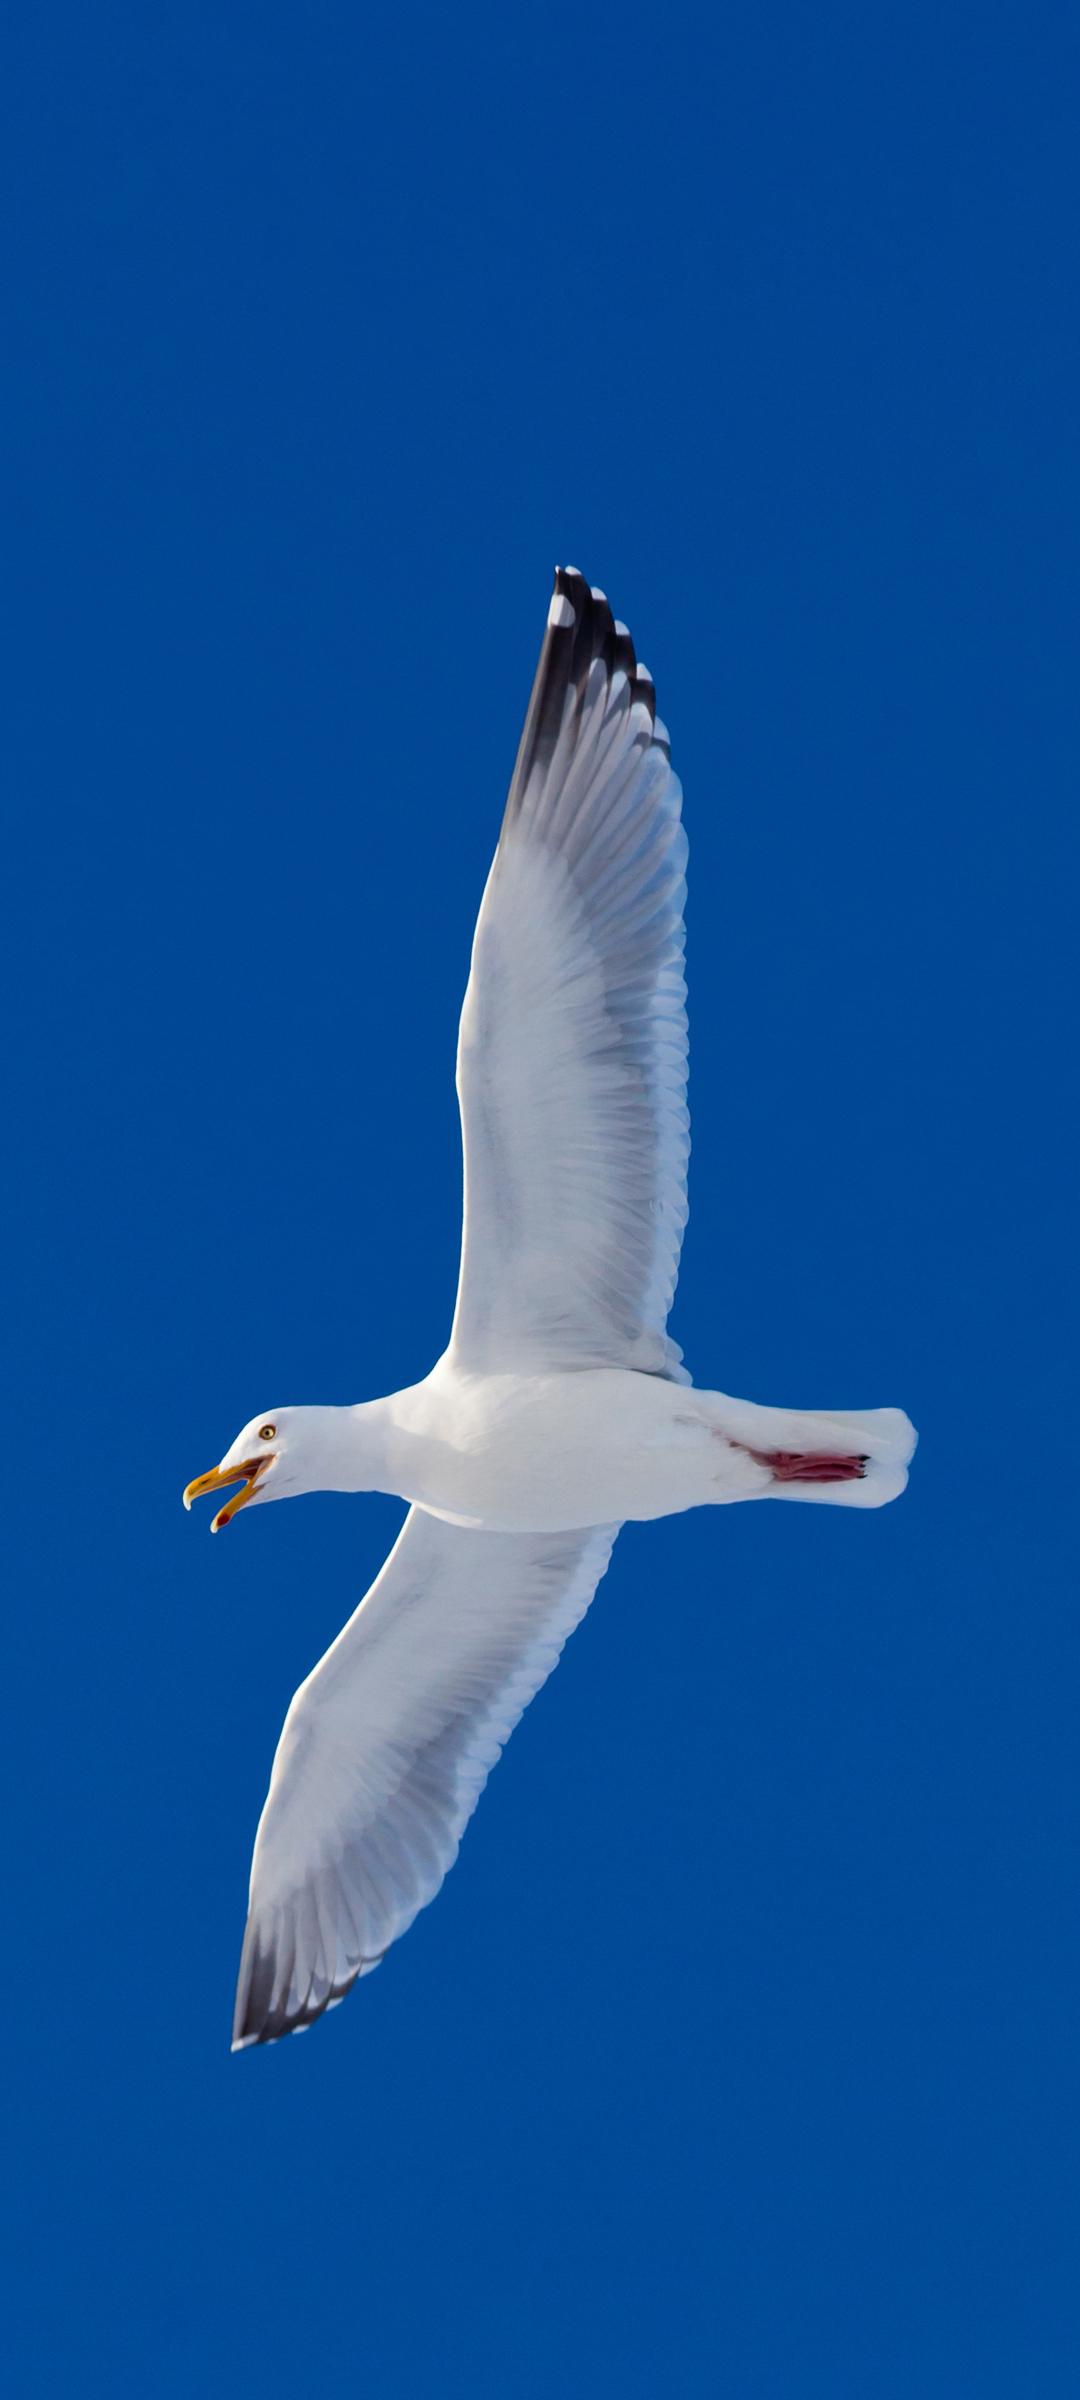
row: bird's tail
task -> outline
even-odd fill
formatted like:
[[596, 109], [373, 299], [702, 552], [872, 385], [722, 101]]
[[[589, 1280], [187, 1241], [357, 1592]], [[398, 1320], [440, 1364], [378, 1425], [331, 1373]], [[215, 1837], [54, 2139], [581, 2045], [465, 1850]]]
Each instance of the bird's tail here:
[[709, 1395], [727, 1440], [769, 1470], [769, 1482], [761, 1485], [760, 1496], [815, 1501], [866, 1508], [882, 1506], [904, 1491], [917, 1436], [907, 1414], [895, 1407], [852, 1412], [820, 1411], [808, 1412], [766, 1407]]
[[774, 1482], [769, 1488], [771, 1497], [819, 1501], [856, 1507], [878, 1507], [897, 1497], [907, 1485], [909, 1463], [917, 1441], [916, 1431], [902, 1409], [886, 1407], [860, 1412], [816, 1412], [799, 1417], [800, 1440], [797, 1448], [789, 1451], [778, 1445], [760, 1456], [771, 1466]]

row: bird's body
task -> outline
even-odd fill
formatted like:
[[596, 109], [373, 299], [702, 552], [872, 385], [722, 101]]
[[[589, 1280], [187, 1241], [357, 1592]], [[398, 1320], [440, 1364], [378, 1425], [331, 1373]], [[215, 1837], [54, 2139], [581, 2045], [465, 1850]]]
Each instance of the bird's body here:
[[401, 1496], [455, 1522], [509, 1532], [558, 1532], [653, 1518], [767, 1488], [770, 1474], [723, 1436], [709, 1396], [653, 1375], [610, 1368], [529, 1376], [468, 1374], [444, 1358], [424, 1382], [383, 1404], [388, 1413], [393, 1487]]
[[865, 1473], [809, 1486], [854, 1505], [877, 1506], [902, 1488], [902, 1468], [910, 1447], [906, 1419], [896, 1410], [869, 1411], [855, 1420], [761, 1407], [641, 1372], [606, 1368], [536, 1375], [470, 1373], [447, 1354], [424, 1380], [384, 1399], [326, 1412], [323, 1488], [357, 1492], [375, 1489], [401, 1498], [454, 1525], [505, 1532], [562, 1532], [665, 1516], [701, 1506], [777, 1494], [777, 1475], [767, 1460], [811, 1452], [821, 1458], [858, 1459]]
[[184, 1500], [241, 1483], [214, 1528], [248, 1504], [314, 1490], [391, 1492], [411, 1504], [402, 1532], [375, 1585], [292, 1700], [255, 1846], [233, 2038], [239, 2048], [305, 2027], [376, 1963], [438, 1889], [501, 1745], [592, 1599], [620, 1525], [738, 1499], [777, 1497], [876, 1507], [904, 1489], [915, 1433], [900, 1409], [812, 1413], [760, 1406], [694, 1387], [667, 1328], [686, 1216], [687, 1119], [681, 796], [649, 677], [605, 601], [573, 570], [559, 571], [499, 842], [477, 924], [457, 1054], [466, 1169], [461, 1274], [449, 1347], [425, 1380], [379, 1401], [272, 1411], [244, 1428], [217, 1468], [188, 1487]]

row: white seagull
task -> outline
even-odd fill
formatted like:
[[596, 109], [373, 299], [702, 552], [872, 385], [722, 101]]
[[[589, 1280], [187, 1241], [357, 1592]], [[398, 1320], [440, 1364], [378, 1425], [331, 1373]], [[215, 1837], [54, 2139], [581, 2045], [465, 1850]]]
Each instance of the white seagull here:
[[709, 1504], [771, 1497], [878, 1507], [903, 1491], [916, 1435], [902, 1410], [801, 1413], [695, 1389], [666, 1328], [688, 1208], [682, 798], [649, 676], [603, 595], [572, 569], [559, 570], [496, 853], [481, 903], [459, 1033], [457, 1073], [464, 1146], [464, 1225], [458, 1294], [448, 1348], [422, 1383], [356, 1406], [273, 1407], [250, 1420], [215, 1469], [188, 1485], [184, 1501], [240, 1483], [212, 1522], [215, 1531], [244, 1507], [315, 1490], [393, 1493], [410, 1504], [400, 1536], [370, 1592], [291, 1700], [256, 1838], [235, 2012], [234, 2048], [305, 2029], [377, 1963], [439, 1889], [499, 1751], [590, 1604], [621, 1525]]

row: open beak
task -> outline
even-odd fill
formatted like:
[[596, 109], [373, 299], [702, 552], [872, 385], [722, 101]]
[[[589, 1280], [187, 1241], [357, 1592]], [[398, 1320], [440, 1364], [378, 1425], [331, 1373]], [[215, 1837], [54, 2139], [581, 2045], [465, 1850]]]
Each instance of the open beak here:
[[219, 1510], [212, 1521], [210, 1531], [215, 1533], [229, 1522], [250, 1500], [261, 1475], [270, 1464], [275, 1454], [267, 1451], [256, 1458], [212, 1470], [189, 1483], [183, 1494], [184, 1508], [190, 1509], [192, 1501], [215, 1492], [225, 1490], [237, 1482], [242, 1485], [241, 1490]]

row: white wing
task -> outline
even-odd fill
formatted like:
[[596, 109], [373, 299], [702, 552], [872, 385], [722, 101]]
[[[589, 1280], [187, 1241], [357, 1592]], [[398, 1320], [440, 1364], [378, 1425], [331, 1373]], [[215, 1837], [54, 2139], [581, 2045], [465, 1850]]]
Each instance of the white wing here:
[[237, 1990], [234, 2047], [268, 2041], [309, 2024], [379, 1960], [441, 1886], [489, 1773], [519, 1716], [557, 1662], [563, 1644], [583, 1616], [609, 1560], [616, 1527], [559, 1535], [514, 1535], [461, 1530], [414, 1508], [371, 1591], [290, 1703], [254, 1850], [248, 1918]]
[[671, 769], [651, 681], [603, 599], [573, 570], [559, 570], [497, 851], [480, 910], [460, 1031], [458, 1077], [465, 1157], [465, 1207], [461, 1272], [450, 1350], [460, 1365], [481, 1372], [617, 1365], [688, 1380], [666, 1332], [687, 1209], [686, 1015], [683, 964], [686, 843], [680, 820], [681, 788]]

